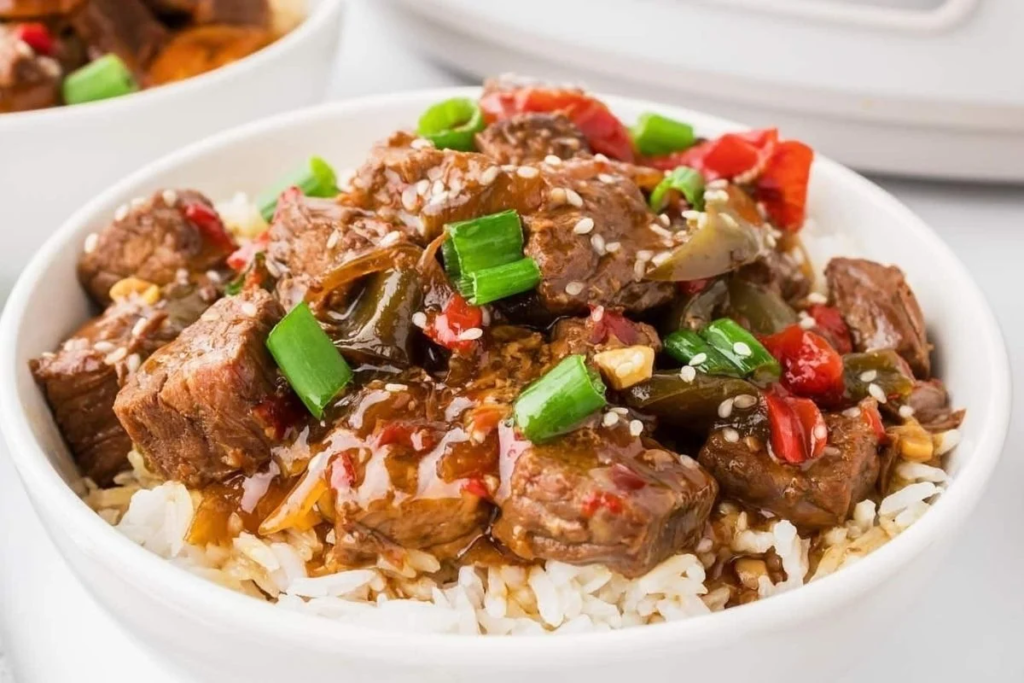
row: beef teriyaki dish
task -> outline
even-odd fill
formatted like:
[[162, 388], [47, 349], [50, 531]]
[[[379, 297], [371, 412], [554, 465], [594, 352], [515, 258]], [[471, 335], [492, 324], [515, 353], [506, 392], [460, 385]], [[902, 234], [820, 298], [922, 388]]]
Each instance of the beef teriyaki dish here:
[[932, 371], [924, 316], [900, 268], [853, 257], [833, 257], [818, 276], [801, 241], [813, 151], [769, 128], [700, 139], [689, 124], [649, 112], [628, 129], [601, 101], [581, 90], [506, 79], [489, 82], [479, 99], [455, 98], [429, 107], [415, 132], [398, 132], [375, 146], [361, 167], [341, 174], [315, 156], [252, 201], [243, 194], [218, 204], [193, 189], [167, 188], [129, 202], [84, 243], [77, 274], [100, 314], [31, 366], [83, 476], [86, 501], [119, 531], [182, 568], [258, 598], [330, 618], [443, 632], [509, 634], [611, 629], [683, 618], [738, 606], [820, 579], [887, 543], [922, 516], [947, 482], [943, 456], [955, 447], [963, 418]]
[[246, 57], [276, 40], [301, 20], [303, 0], [0, 0], [0, 113], [33, 110], [98, 101], [193, 77]]

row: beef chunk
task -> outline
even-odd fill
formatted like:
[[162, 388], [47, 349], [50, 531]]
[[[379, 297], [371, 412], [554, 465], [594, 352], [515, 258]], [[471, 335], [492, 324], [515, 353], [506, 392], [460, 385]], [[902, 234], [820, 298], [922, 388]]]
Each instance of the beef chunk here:
[[770, 511], [803, 527], [816, 528], [829, 527], [843, 522], [857, 503], [866, 497], [874, 487], [879, 474], [878, 441], [871, 427], [862, 416], [852, 417], [840, 414], [832, 414], [824, 416], [829, 430], [828, 445], [822, 456], [802, 466], [784, 464], [774, 459], [757, 439], [742, 439], [734, 443], [726, 440], [721, 429], [712, 433], [700, 453], [699, 460], [719, 482], [724, 493], [750, 506]]
[[112, 52], [122, 59], [128, 68], [140, 77], [168, 38], [168, 32], [141, 0], [89, 0], [76, 11], [71, 18], [72, 26], [88, 45], [91, 55], [95, 58]]
[[239, 471], [251, 474], [269, 457], [275, 429], [262, 416], [269, 412], [263, 409], [279, 400], [276, 367], [265, 346], [267, 335], [284, 314], [278, 303], [265, 291], [255, 288], [217, 302], [175, 340], [152, 355], [128, 381], [118, 395], [113, 408], [125, 429], [152, 469], [166, 478], [197, 486], [223, 479]]
[[482, 534], [493, 510], [486, 499], [496, 483], [497, 461], [497, 436], [474, 440], [464, 414], [473, 404], [418, 371], [387, 383], [376, 380], [342, 402], [343, 417], [321, 443], [337, 459], [330, 479], [336, 496], [336, 556], [345, 565], [362, 564], [393, 546], [429, 550], [442, 559], [452, 558]]
[[965, 410], [953, 410], [950, 406], [948, 393], [943, 383], [936, 378], [929, 381], [917, 381], [910, 395], [907, 400], [907, 404], [914, 410], [914, 417], [923, 427], [933, 432], [940, 432], [959, 427], [965, 416]]
[[33, 110], [55, 106], [60, 103], [61, 81], [61, 68], [58, 62], [50, 57], [36, 55], [30, 46], [19, 39], [11, 32], [0, 26], [0, 113]]
[[475, 137], [478, 150], [500, 164], [510, 164], [539, 163], [549, 156], [568, 159], [583, 153], [589, 153], [589, 146], [581, 131], [563, 114], [532, 113], [515, 116], [493, 123]]
[[[813, 280], [813, 275], [807, 266], [806, 257], [803, 257], [802, 247], [796, 247], [791, 250], [774, 249], [768, 250], [756, 261], [740, 269], [737, 273], [738, 277], [761, 286], [780, 296], [788, 302], [794, 302], [805, 297], [810, 293]], [[794, 256], [795, 252], [801, 256]]]
[[222, 266], [231, 249], [230, 239], [224, 233], [212, 236], [187, 219], [184, 212], [192, 204], [213, 212], [213, 206], [202, 194], [192, 191], [162, 191], [147, 199], [138, 199], [118, 211], [113, 222], [88, 240], [78, 265], [79, 280], [94, 299], [104, 305], [110, 302], [109, 290], [118, 281], [127, 277], [135, 277], [161, 286]]
[[270, 8], [268, 0], [198, 0], [193, 16], [196, 23], [203, 24], [222, 24], [245, 25], [261, 27], [269, 26], [270, 19]]
[[31, 368], [53, 410], [57, 423], [83, 474], [102, 484], [108, 484], [115, 474], [126, 467], [131, 441], [114, 414], [113, 406], [117, 393], [126, 380], [153, 351], [174, 339], [184, 328], [195, 320], [217, 294], [210, 288], [172, 286], [164, 290], [161, 300], [151, 304], [135, 296], [113, 304], [99, 317], [90, 321], [74, 334], [54, 353], [45, 354], [31, 363]]
[[717, 494], [717, 482], [692, 459], [669, 452], [658, 445], [632, 436], [625, 422], [612, 427], [587, 426], [541, 446], [518, 441], [512, 445], [502, 444], [502, 480], [498, 498], [502, 514], [493, 527], [493, 535], [514, 553], [526, 559], [550, 559], [575, 564], [601, 563], [632, 578], [643, 574], [669, 556], [697, 542]]
[[901, 270], [894, 266], [886, 266], [864, 259], [834, 258], [828, 265], [825, 272], [834, 305], [839, 309], [851, 331], [856, 350], [895, 349], [909, 364], [918, 378], [926, 378], [930, 375], [929, 344], [927, 340], [923, 314], [918, 303]]
[[[309, 198], [297, 193], [285, 193], [279, 202], [275, 220], [269, 231], [268, 258], [272, 264], [272, 270], [283, 274], [277, 285], [278, 296], [288, 310], [308, 295], [317, 296], [320, 292], [334, 290], [336, 285], [331, 276], [343, 265], [352, 262], [373, 251], [377, 245], [407, 243], [408, 238], [406, 234], [364, 210], [341, 205], [333, 200]], [[390, 232], [395, 236], [384, 239]], [[395, 259], [389, 256], [388, 264]]]

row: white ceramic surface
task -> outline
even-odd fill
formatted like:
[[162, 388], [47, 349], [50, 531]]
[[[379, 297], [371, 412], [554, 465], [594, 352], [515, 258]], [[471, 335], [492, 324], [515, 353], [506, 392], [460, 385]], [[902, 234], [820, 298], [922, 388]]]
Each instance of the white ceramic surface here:
[[307, 0], [309, 16], [298, 28], [258, 53], [218, 70], [182, 82], [120, 98], [92, 104], [0, 115], [0, 204], [3, 208], [2, 230], [6, 257], [0, 270], [0, 303], [5, 298], [21, 268], [45, 239], [79, 206], [111, 183], [151, 161], [197, 139], [252, 120], [320, 102], [325, 94], [339, 36], [342, 0]]
[[[215, 196], [260, 188], [292, 162], [316, 151], [341, 166], [358, 163], [372, 140], [413, 121], [425, 105], [454, 93], [445, 91], [376, 98], [292, 114], [222, 135], [164, 159], [112, 188], [72, 217], [29, 265], [0, 322], [0, 418], [13, 460], [47, 529], [84, 584], [128, 629], [177, 666], [204, 680], [231, 681], [338, 676], [353, 681], [469, 681], [484, 676], [495, 682], [564, 680], [615, 681], [636, 676], [660, 681], [683, 670], [692, 677], [714, 676], [726, 662], [735, 679], [789, 680], [796, 671], [814, 671], [826, 678], [849, 658], [851, 649], [868, 640], [905, 610], [955, 539], [957, 529], [977, 502], [1001, 449], [1010, 410], [1008, 365], [998, 328], [981, 294], [951, 252], [910, 212], [875, 186], [825, 159], [816, 162], [811, 192], [811, 213], [823, 225], [853, 234], [866, 256], [901, 264], [917, 290], [939, 349], [938, 361], [958, 403], [971, 409], [963, 440], [952, 461], [955, 482], [931, 512], [905, 534], [869, 558], [835, 576], [780, 597], [700, 619], [609, 634], [522, 639], [415, 636], [354, 628], [287, 612], [229, 592], [177, 570], [116, 534], [74, 496], [62, 477], [74, 474], [48, 411], [27, 370], [26, 359], [52, 347], [87, 315], [86, 302], [75, 281], [73, 266], [85, 234], [103, 225], [120, 202], [161, 186], [193, 185]], [[693, 122], [707, 135], [730, 127], [721, 120], [646, 103], [611, 99], [612, 108], [628, 120], [650, 107]]]

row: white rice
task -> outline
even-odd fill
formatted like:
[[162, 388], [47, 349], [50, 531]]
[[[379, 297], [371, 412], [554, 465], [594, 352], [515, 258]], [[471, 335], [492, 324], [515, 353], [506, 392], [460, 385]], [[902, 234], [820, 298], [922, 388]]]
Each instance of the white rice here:
[[[631, 580], [601, 565], [575, 566], [551, 560], [542, 566], [462, 567], [455, 580], [443, 584], [428, 576], [440, 566], [434, 557], [421, 551], [411, 551], [400, 566], [380, 562], [378, 566], [310, 577], [305, 563], [325, 549], [313, 531], [301, 533], [290, 530], [264, 538], [242, 532], [229, 547], [191, 545], [185, 540], [201, 496], [177, 482], [159, 482], [146, 471], [137, 453], [130, 454], [135, 471], [120, 475], [115, 488], [101, 490], [90, 484], [85, 500], [127, 537], [183, 569], [237, 591], [275, 603], [280, 607], [339, 621], [408, 632], [505, 635], [524, 635], [608, 630], [688, 618], [724, 609], [730, 595], [728, 587], [707, 588], [705, 572], [716, 560], [711, 537], [699, 542], [696, 554], [686, 553], [670, 557], [645, 575]], [[902, 461], [896, 467], [898, 489], [879, 502], [861, 501], [845, 525], [801, 537], [792, 523], [781, 519], [758, 529], [748, 528], [748, 515], [727, 503], [721, 506], [732, 552], [755, 558], [776, 554], [787, 578], [775, 583], [767, 576], [757, 578], [757, 598], [767, 598], [828, 575], [884, 545], [921, 517], [949, 479], [941, 468]], [[809, 552], [814, 540], [825, 549], [812, 573]]]

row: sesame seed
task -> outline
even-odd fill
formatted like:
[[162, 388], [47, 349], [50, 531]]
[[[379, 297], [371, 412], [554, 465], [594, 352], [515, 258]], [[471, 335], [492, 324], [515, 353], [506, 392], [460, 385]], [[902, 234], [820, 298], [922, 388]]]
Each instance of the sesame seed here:
[[597, 179], [601, 182], [607, 184], [612, 184], [616, 182], [616, 180], [613, 176], [606, 173], [601, 173], [597, 175]]
[[605, 249], [607, 253], [615, 253], [620, 249], [621, 245], [619, 242], [610, 242], [605, 244]]
[[815, 439], [821, 440], [826, 439], [828, 435], [827, 427], [823, 424], [818, 424], [813, 430], [813, 435]]
[[517, 169], [517, 175], [522, 178], [526, 179], [530, 179], [535, 177], [539, 175], [538, 169], [528, 166], [522, 166]]
[[696, 369], [693, 367], [688, 365], [681, 368], [679, 372], [679, 376], [683, 381], [688, 383], [693, 381], [696, 377]]
[[20, 40], [15, 40], [15, 50], [21, 57], [30, 58], [34, 57], [35, 53], [31, 46], [27, 43]]
[[671, 222], [669, 216], [663, 213], [658, 216], [658, 219], [662, 225], [666, 228], [670, 226]]
[[562, 159], [556, 155], [550, 154], [544, 158], [544, 162], [553, 166], [557, 166], [562, 164]]
[[650, 261], [653, 257], [653, 252], [648, 250], [638, 250], [636, 253], [636, 258], [641, 261]]
[[130, 200], [130, 205], [132, 209], [139, 209], [146, 205], [146, 199], [143, 197], [137, 197]]
[[802, 314], [799, 320], [799, 324], [802, 329], [809, 330], [815, 328], [817, 323], [815, 319], [805, 313], [801, 312]]
[[418, 198], [415, 185], [408, 185], [403, 191], [401, 197], [401, 201], [404, 208], [408, 211], [413, 211], [417, 208]]
[[435, 197], [440, 195], [446, 192], [444, 183], [440, 180], [435, 180], [432, 185], [431, 190], [431, 194]]
[[608, 162], [609, 160], [607, 156], [602, 153], [598, 153], [594, 155], [594, 159], [598, 161], [604, 162]]
[[876, 370], [872, 369], [861, 373], [859, 376], [860, 381], [867, 383], [872, 382], [876, 379], [878, 374]]
[[720, 403], [717, 411], [720, 418], [724, 419], [730, 417], [732, 413], [734, 403], [734, 399], [730, 398], [727, 398]]
[[433, 148], [434, 144], [430, 140], [423, 138], [416, 138], [410, 143], [410, 147], [414, 149], [420, 150], [424, 149]]
[[619, 419], [619, 415], [614, 412], [608, 412], [603, 415], [602, 423], [604, 426], [609, 427], [613, 426], [618, 423]]
[[874, 383], [870, 383], [868, 386], [868, 390], [869, 394], [879, 402], [883, 404], [887, 402], [887, 398], [885, 393], [878, 384]]
[[915, 412], [914, 408], [909, 405], [901, 405], [898, 411], [900, 418], [908, 419], [914, 416]]
[[141, 364], [141, 357], [137, 354], [133, 353], [127, 357], [126, 365], [129, 373], [133, 373], [137, 371]]
[[667, 251], [663, 251], [655, 255], [651, 260], [651, 261], [655, 266], [659, 266], [668, 260], [671, 256], [671, 252]]
[[663, 238], [670, 239], [673, 237], [673, 233], [667, 230], [658, 223], [653, 223], [649, 225], [649, 229], [656, 234]]
[[108, 365], [112, 365], [124, 359], [128, 355], [127, 348], [121, 347], [108, 354], [104, 359], [104, 363]]
[[584, 283], [577, 281], [570, 281], [565, 287], [565, 292], [571, 296], [576, 296], [583, 292], [585, 286]]
[[213, 311], [206, 311], [201, 315], [200, 319], [207, 322], [213, 322], [219, 320], [220, 318], [219, 314]]
[[628, 409], [618, 406], [610, 408], [610, 410], [616, 413], [621, 416], [627, 416], [629, 413]]
[[500, 168], [497, 166], [491, 166], [482, 173], [479, 180], [480, 184], [487, 186], [494, 182], [500, 172]]
[[125, 204], [118, 207], [114, 213], [114, 217], [115, 221], [121, 221], [125, 219], [128, 215], [130, 211], [130, 207], [126, 204]]
[[424, 312], [420, 311], [413, 314], [412, 317], [412, 321], [415, 326], [422, 329], [426, 327], [427, 323], [427, 317]]
[[644, 276], [646, 271], [647, 261], [641, 260], [637, 260], [634, 264], [634, 277], [636, 281], [640, 281]]
[[712, 190], [705, 190], [704, 197], [705, 202], [728, 202], [729, 197], [728, 193], [723, 190], [710, 189]]
[[148, 318], [142, 317], [133, 325], [131, 332], [131, 336], [135, 337], [139, 337], [143, 334], [147, 327], [149, 322]]
[[450, 195], [454, 196], [458, 195], [463, 187], [462, 181], [456, 177], [451, 180], [449, 185], [449, 189]]
[[595, 252], [599, 255], [603, 255], [605, 253], [606, 245], [603, 237], [599, 234], [592, 235], [590, 240], [593, 248]]
[[754, 406], [757, 402], [757, 398], [753, 395], [747, 394], [740, 394], [734, 398], [734, 406], [739, 409], [747, 409]]
[[501, 166], [502, 170], [508, 173], [515, 172], [518, 167], [514, 164], [505, 164]]
[[640, 435], [643, 431], [643, 423], [639, 420], [633, 419], [629, 424], [629, 430], [631, 435], [635, 437]]
[[861, 409], [857, 406], [855, 406], [845, 410], [841, 412], [845, 417], [855, 418], [860, 417], [861, 413]]
[[573, 226], [573, 232], [577, 234], [587, 234], [593, 229], [595, 224], [593, 219], [589, 217], [583, 217]]
[[178, 199], [177, 192], [171, 189], [165, 189], [162, 193], [162, 198], [165, 204], [172, 206], [176, 204]]
[[257, 314], [257, 309], [256, 305], [251, 302], [244, 302], [241, 306], [241, 312], [245, 315], [252, 317]]
[[748, 357], [752, 355], [752, 351], [749, 346], [749, 345], [742, 341], [738, 341], [733, 344], [733, 351], [739, 356], [744, 357]]
[[808, 302], [814, 304], [823, 304], [827, 303], [827, 298], [822, 294], [818, 292], [812, 292], [806, 297]]
[[483, 335], [483, 330], [477, 327], [473, 327], [465, 330], [458, 335], [458, 339], [461, 341], [472, 341], [480, 339]]
[[416, 184], [416, 191], [419, 196], [425, 196], [429, 190], [431, 185], [430, 180], [426, 179], [420, 179]]
[[98, 352], [103, 353], [108, 353], [112, 351], [117, 347], [111, 342], [102, 340], [94, 343], [93, 345], [93, 349]]
[[264, 261], [264, 265], [271, 276], [276, 278], [281, 277], [281, 270], [282, 266], [279, 266], [275, 260], [271, 258], [266, 258]]
[[583, 201], [581, 197], [578, 193], [571, 189], [566, 188], [565, 193], [566, 199], [568, 203], [577, 208], [581, 208], [583, 205]]
[[725, 428], [723, 431], [723, 436], [726, 441], [730, 443], [738, 443], [740, 436], [738, 431], [732, 428]]
[[598, 305], [593, 309], [591, 313], [591, 317], [594, 322], [599, 322], [603, 319], [605, 310], [603, 306]]
[[688, 363], [689, 366], [695, 367], [707, 361], [707, 353], [701, 352], [693, 356]]
[[396, 231], [392, 231], [387, 233], [380, 239], [379, 244], [381, 246], [390, 246], [400, 241], [402, 237], [402, 233]]
[[689, 220], [696, 220], [700, 218], [703, 214], [702, 212], [695, 210], [691, 210], [682, 211], [681, 215], [684, 219]]
[[221, 282], [223, 278], [221, 274], [215, 270], [208, 270], [205, 274], [206, 278], [212, 282], [216, 284]]
[[98, 243], [99, 237], [97, 233], [90, 233], [85, 239], [83, 248], [85, 253], [91, 253], [95, 250]]
[[339, 241], [341, 236], [339, 231], [335, 230], [329, 235], [326, 245], [327, 249], [332, 249], [336, 246]]
[[404, 391], [408, 389], [407, 385], [399, 383], [386, 383], [384, 387], [387, 392], [396, 393]]

